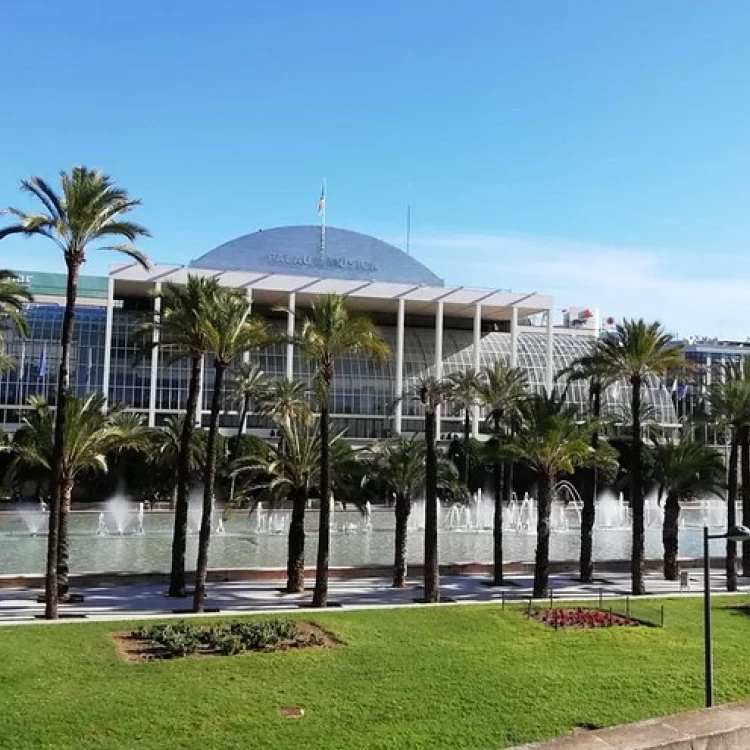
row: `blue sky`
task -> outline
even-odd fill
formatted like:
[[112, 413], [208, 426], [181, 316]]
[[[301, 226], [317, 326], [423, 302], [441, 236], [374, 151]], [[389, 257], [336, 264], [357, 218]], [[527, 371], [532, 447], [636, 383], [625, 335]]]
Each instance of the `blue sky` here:
[[[102, 168], [144, 202], [138, 216], [154, 236], [144, 246], [154, 261], [184, 262], [227, 240], [262, 227], [314, 222], [322, 175], [328, 176], [328, 223], [374, 234], [404, 245], [406, 202], [412, 201], [413, 253], [451, 283], [552, 292], [559, 308], [572, 304], [599, 306], [604, 315], [657, 317], [678, 333], [748, 337], [750, 289], [750, 61], [750, 4], [745, 0], [473, 0], [469, 2], [386, 0], [378, 3], [227, 0], [217, 2], [134, 0], [128, 2], [9, 0], [0, 9], [0, 67], [5, 71], [0, 109], [0, 205], [28, 205], [17, 189], [18, 180], [33, 173], [50, 177], [78, 162]], [[13, 239], [0, 243], [0, 264], [61, 271], [61, 261], [43, 244]], [[94, 256], [86, 270], [103, 273], [113, 258]]]

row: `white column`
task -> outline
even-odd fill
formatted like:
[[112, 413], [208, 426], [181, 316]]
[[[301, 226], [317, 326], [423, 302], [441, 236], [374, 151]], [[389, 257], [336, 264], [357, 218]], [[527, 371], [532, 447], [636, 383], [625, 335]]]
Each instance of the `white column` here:
[[403, 404], [403, 369], [404, 347], [405, 313], [405, 301], [402, 297], [398, 302], [397, 324], [396, 347], [396, 371], [394, 395], [396, 402], [394, 418], [394, 433], [399, 436], [402, 432]]
[[[289, 296], [287, 322], [287, 336], [291, 339], [295, 332], [296, 294], [292, 292]], [[291, 342], [287, 343], [286, 358], [286, 376], [287, 380], [292, 380], [294, 376], [293, 363], [294, 359], [294, 346]]]
[[712, 356], [708, 353], [706, 357], [705, 372], [706, 375], [705, 380], [705, 384], [708, 389], [712, 383]]
[[511, 309], [510, 338], [510, 364], [513, 368], [518, 366], [518, 309], [514, 305]]
[[161, 308], [161, 291], [162, 287], [161, 282], [157, 282], [155, 286], [155, 294], [153, 311], [154, 315], [153, 346], [151, 352], [149, 401], [148, 422], [149, 427], [155, 427], [157, 387], [158, 372], [159, 350], [158, 346], [159, 338], [159, 330], [157, 326], [159, 319]]
[[[479, 373], [480, 363], [481, 335], [481, 314], [482, 310], [481, 303], [476, 303], [474, 311], [473, 332], [473, 368], [475, 373]], [[479, 427], [480, 407], [478, 403], [472, 407], [472, 436], [477, 439], [479, 434]]]
[[102, 386], [102, 392], [105, 408], [108, 402], [111, 364], [111, 350], [113, 326], [114, 298], [114, 278], [110, 277], [108, 281], [105, 332], [103, 369]]
[[196, 413], [195, 418], [196, 422], [195, 423], [198, 428], [202, 427], [203, 405], [205, 371], [205, 354], [201, 359], [199, 379], [198, 394]]
[[545, 385], [548, 393], [551, 393], [554, 381], [554, 368], [553, 345], [553, 339], [554, 333], [553, 326], [552, 311], [550, 308], [546, 314], [546, 370]]
[[[435, 376], [439, 381], [443, 376], [443, 337], [444, 315], [444, 309], [443, 300], [437, 302], [435, 340]], [[441, 426], [441, 406], [438, 405], [435, 412], [436, 422], [435, 428], [436, 434], [436, 440], [440, 440]]]

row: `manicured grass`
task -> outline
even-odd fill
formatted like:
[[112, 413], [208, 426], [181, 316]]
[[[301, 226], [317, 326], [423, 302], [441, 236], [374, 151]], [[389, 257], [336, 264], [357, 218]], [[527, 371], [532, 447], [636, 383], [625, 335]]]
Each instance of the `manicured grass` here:
[[[666, 602], [666, 627], [555, 631], [523, 616], [524, 609], [475, 606], [380, 611], [300, 614], [336, 633], [346, 643], [342, 648], [222, 657], [198, 657], [147, 663], [125, 663], [108, 635], [133, 625], [86, 623], [0, 628], [0, 748], [259, 748], [290, 749], [445, 748], [490, 749], [560, 734], [577, 725], [609, 725], [701, 706], [703, 696], [701, 605], [699, 598]], [[718, 702], [750, 697], [750, 615], [729, 608], [745, 598], [715, 600], [715, 663]], [[280, 706], [304, 706], [302, 719], [283, 719], [277, 714]]]

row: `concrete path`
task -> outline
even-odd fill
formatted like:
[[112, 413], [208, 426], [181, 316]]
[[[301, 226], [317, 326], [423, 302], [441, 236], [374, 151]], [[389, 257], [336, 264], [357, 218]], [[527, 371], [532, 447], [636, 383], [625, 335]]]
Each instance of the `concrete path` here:
[[[165, 596], [166, 586], [156, 583], [124, 583], [110, 586], [89, 586], [74, 590], [84, 595], [83, 603], [60, 605], [61, 621], [80, 619], [101, 621], [174, 616], [186, 616], [191, 605], [191, 599], [171, 599]], [[311, 592], [290, 596], [280, 591], [283, 581], [273, 582], [209, 583], [207, 607], [225, 614], [239, 613], [296, 611], [310, 602]], [[411, 581], [409, 588], [400, 590], [391, 588], [385, 579], [365, 578], [330, 582], [328, 599], [346, 609], [416, 606], [416, 601], [422, 594], [418, 579]], [[507, 585], [497, 588], [486, 585], [486, 577], [463, 575], [442, 578], [442, 596], [453, 603], [496, 603], [526, 600], [530, 597], [533, 578], [530, 574], [507, 575]], [[551, 576], [550, 581], [554, 599], [603, 600], [628, 596], [630, 588], [630, 574], [600, 571], [594, 585], [583, 585], [571, 575], [560, 574]], [[0, 625], [20, 624], [39, 621], [45, 606], [37, 600], [42, 590], [25, 588], [0, 588]], [[646, 575], [647, 590], [652, 596], [698, 595], [702, 593], [702, 574], [692, 570], [690, 590], [681, 590], [680, 583], [664, 581], [659, 572], [653, 571]], [[723, 571], [716, 569], [711, 574], [713, 592], [720, 594], [724, 587]], [[740, 579], [740, 591], [750, 591], [750, 579]]]

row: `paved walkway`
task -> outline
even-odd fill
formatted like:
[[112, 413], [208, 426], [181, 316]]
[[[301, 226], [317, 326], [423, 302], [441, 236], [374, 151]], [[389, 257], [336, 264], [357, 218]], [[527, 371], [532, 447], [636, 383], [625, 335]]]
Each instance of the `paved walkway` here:
[[[105, 586], [91, 586], [74, 589], [85, 596], [82, 603], [60, 605], [62, 622], [69, 618], [101, 621], [187, 615], [191, 604], [191, 599], [172, 599], [165, 596], [165, 585], [157, 583], [136, 583]], [[310, 602], [311, 594], [288, 595], [281, 592], [282, 581], [272, 582], [252, 582], [212, 583], [208, 585], [207, 607], [228, 614], [237, 613], [294, 611]], [[422, 593], [418, 580], [411, 581], [408, 589], [392, 589], [386, 580], [380, 578], [330, 581], [328, 599], [347, 609], [413, 606]], [[442, 578], [441, 595], [455, 604], [529, 600], [533, 579], [528, 573], [506, 576], [507, 585], [498, 588], [486, 586], [486, 577], [464, 575]], [[630, 588], [630, 574], [600, 571], [595, 584], [583, 585], [571, 575], [553, 575], [550, 579], [554, 599], [609, 599], [628, 595]], [[0, 589], [0, 625], [19, 624], [37, 621], [45, 607], [37, 600], [42, 592], [37, 589]], [[651, 571], [646, 574], [647, 591], [654, 596], [697, 595], [702, 593], [702, 574], [692, 570], [690, 590], [681, 590], [680, 583], [664, 581], [659, 572]], [[716, 568], [711, 575], [712, 590], [719, 594], [724, 588], [724, 572]], [[740, 579], [740, 590], [747, 593], [750, 589], [750, 579]]]

